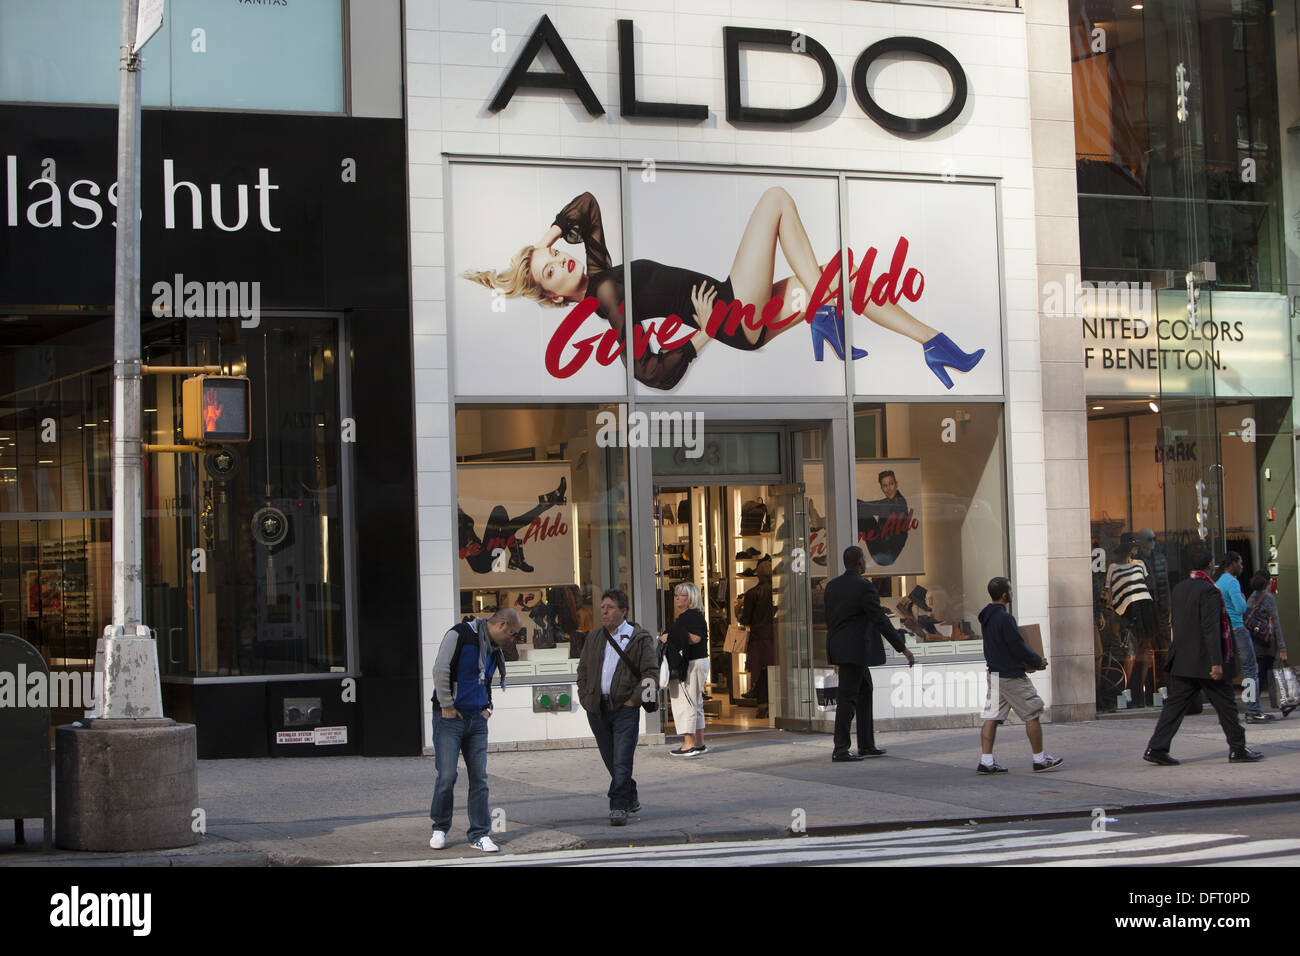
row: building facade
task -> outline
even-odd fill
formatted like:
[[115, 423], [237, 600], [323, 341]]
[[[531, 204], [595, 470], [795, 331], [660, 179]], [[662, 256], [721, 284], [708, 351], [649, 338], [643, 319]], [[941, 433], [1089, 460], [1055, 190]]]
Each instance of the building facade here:
[[[253, 441], [192, 454], [149, 454], [145, 471], [144, 618], [157, 634], [166, 714], [198, 724], [199, 757], [419, 751], [419, 689], [415, 606], [414, 461], [411, 443], [410, 326], [398, 3], [362, 2], [263, 6], [172, 2], [166, 6], [164, 28], [144, 50], [141, 168], [141, 328], [146, 366], [216, 365], [251, 380]], [[0, 6], [0, 173], [5, 204], [0, 246], [0, 627], [35, 643], [54, 670], [87, 670], [110, 611], [110, 449], [119, 4], [64, 2], [34, 5], [5, 1]], [[146, 375], [144, 441], [161, 445], [180, 444], [180, 377]]]
[[[710, 722], [720, 729], [828, 727], [823, 588], [848, 544], [861, 542], [887, 606], [922, 666], [911, 672], [896, 654], [876, 673], [875, 714], [889, 727], [975, 723], [984, 705], [979, 620], [990, 577], [1011, 576], [1021, 624], [1037, 625], [1054, 670], [1042, 690], [1058, 719], [1093, 713], [1082, 372], [1077, 325], [1039, 314], [1041, 269], [1078, 269], [1067, 26], [1007, 5], [837, 3], [556, 5], [541, 9], [442, 0], [405, 5], [422, 637], [426, 699], [437, 642], [456, 619], [508, 604], [526, 616], [509, 685], [494, 709], [493, 740], [508, 746], [544, 746], [588, 737], [574, 687], [575, 659], [604, 589], [627, 591], [633, 619], [658, 632], [668, 625], [674, 585], [694, 583], [710, 619]], [[653, 715], [646, 732], [672, 731]]]

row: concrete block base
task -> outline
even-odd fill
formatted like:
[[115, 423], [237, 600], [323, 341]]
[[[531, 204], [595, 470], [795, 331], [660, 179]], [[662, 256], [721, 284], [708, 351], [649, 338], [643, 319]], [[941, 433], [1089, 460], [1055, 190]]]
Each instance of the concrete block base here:
[[192, 828], [193, 812], [198, 805], [195, 726], [166, 719], [94, 720], [81, 725], [62, 725], [55, 729], [56, 762], [55, 827], [57, 846], [65, 849], [114, 852], [185, 847], [198, 843], [200, 834]]

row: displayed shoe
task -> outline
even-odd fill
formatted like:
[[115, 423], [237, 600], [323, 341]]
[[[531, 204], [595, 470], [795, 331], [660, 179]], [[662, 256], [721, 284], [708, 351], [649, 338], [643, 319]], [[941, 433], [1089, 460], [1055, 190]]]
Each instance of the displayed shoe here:
[[1272, 714], [1262, 713], [1249, 713], [1245, 715], [1245, 720], [1250, 723], [1265, 723], [1270, 722], [1276, 719]]
[[539, 496], [538, 500], [539, 504], [562, 505], [566, 503], [565, 492], [566, 494], [567, 477], [562, 476], [556, 491]]
[[1154, 764], [1165, 766], [1179, 766], [1181, 762], [1174, 758], [1166, 751], [1155, 751], [1148, 749], [1143, 755], [1143, 759]]
[[500, 851], [498, 846], [489, 836], [485, 835], [470, 844], [470, 846], [483, 852], [490, 853], [494, 853]]
[[507, 565], [511, 569], [518, 569], [526, 573], [532, 573], [534, 570], [533, 566], [529, 565], [524, 558], [523, 549], [521, 545], [517, 545], [510, 548], [510, 558]]
[[926, 604], [926, 599], [928, 592], [924, 586], [916, 585], [909, 593], [907, 597], [911, 604], [927, 614], [933, 614], [932, 608]]
[[694, 748], [693, 747], [692, 756], [703, 756], [709, 752], [707, 745], [701, 745]]
[[[827, 304], [818, 309], [810, 325], [814, 358], [818, 362], [823, 361], [824, 343], [829, 341], [834, 352], [840, 360], [844, 361], [844, 319], [835, 305]], [[867, 356], [867, 350], [854, 347], [851, 356], [856, 360]]]
[[737, 574], [737, 577], [752, 578], [757, 576], [757, 572], [752, 568], [747, 568]]
[[864, 749], [859, 747], [859, 756], [866, 757], [879, 757], [884, 755], [887, 753], [886, 749], [873, 747]]
[[434, 830], [429, 841], [429, 848], [437, 850], [444, 848], [446, 841], [446, 833], [443, 831]]
[[683, 746], [677, 749], [669, 751], [669, 755], [679, 757], [689, 756], [693, 752], [693, 748], [688, 749]]
[[1241, 749], [1230, 752], [1229, 757], [1229, 762], [1256, 762], [1264, 759], [1264, 754], [1246, 747], [1242, 747]]
[[847, 752], [843, 753], [834, 753], [833, 751], [831, 758], [833, 762], [858, 762], [865, 759], [862, 755]]
[[966, 353], [959, 349], [945, 334], [941, 333], [923, 344], [923, 351], [926, 363], [930, 369], [947, 389], [955, 387], [946, 369], [951, 368], [963, 373], [971, 371], [979, 362], [985, 354], [985, 349], [980, 349], [973, 353]]
[[1049, 754], [1044, 754], [1044, 760], [1033, 762], [1033, 768], [1034, 772], [1043, 772], [1052, 770], [1059, 766], [1063, 762], [1063, 758], [1055, 757]]
[[984, 774], [993, 774], [1008, 773], [1008, 770], [995, 762], [991, 765], [986, 765], [981, 762], [977, 767], [977, 773]]
[[641, 809], [641, 805], [638, 801], [634, 800], [627, 810], [628, 814], [633, 814], [639, 812]]
[[628, 812], [619, 808], [618, 810], [611, 810], [609, 814], [610, 826], [624, 826], [627, 824]]
[[757, 691], [754, 689], [750, 689], [752, 690], [747, 691], [740, 696], [744, 699], [755, 699], [757, 695]]
[[746, 560], [750, 558], [759, 556], [762, 552], [751, 546], [742, 551], [737, 552], [735, 556], [735, 560]]

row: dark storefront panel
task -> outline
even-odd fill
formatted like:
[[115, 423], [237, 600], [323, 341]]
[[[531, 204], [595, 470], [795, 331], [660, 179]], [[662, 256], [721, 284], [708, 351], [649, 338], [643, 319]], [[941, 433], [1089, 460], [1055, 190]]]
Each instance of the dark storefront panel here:
[[[222, 455], [152, 455], [146, 462], [145, 596], [149, 623], [157, 631], [167, 713], [197, 723], [200, 757], [419, 753], [420, 746], [419, 636], [403, 126], [401, 121], [147, 111], [143, 124], [141, 317], [145, 360], [154, 365], [218, 364], [252, 379], [253, 440]], [[114, 175], [116, 112], [108, 109], [0, 107], [0, 451], [0, 613], [7, 629], [27, 632], [60, 667], [87, 668], [109, 612], [108, 462], [114, 209], [108, 200]], [[162, 445], [180, 442], [180, 379], [150, 375], [145, 391], [145, 439]], [[59, 439], [41, 443], [40, 430], [53, 418]], [[207, 567], [194, 566], [200, 548]]]

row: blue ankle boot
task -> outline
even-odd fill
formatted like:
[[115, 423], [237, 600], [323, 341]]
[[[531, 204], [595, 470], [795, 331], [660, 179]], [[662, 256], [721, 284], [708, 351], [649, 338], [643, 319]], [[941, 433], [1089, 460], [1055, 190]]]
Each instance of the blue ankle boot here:
[[[814, 357], [817, 362], [823, 361], [825, 343], [829, 341], [833, 350], [840, 360], [844, 360], [844, 321], [835, 305], [827, 304], [816, 311], [811, 326], [811, 333]], [[854, 347], [851, 355], [856, 360], [867, 356], [867, 350]]]
[[947, 372], [946, 368], [953, 368], [960, 372], [969, 372], [977, 365], [985, 353], [985, 349], [980, 349], [973, 353], [966, 353], [961, 350], [944, 334], [940, 333], [923, 345], [925, 360], [930, 369], [947, 389], [953, 388], [954, 384]]

